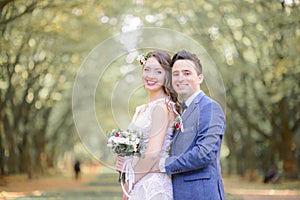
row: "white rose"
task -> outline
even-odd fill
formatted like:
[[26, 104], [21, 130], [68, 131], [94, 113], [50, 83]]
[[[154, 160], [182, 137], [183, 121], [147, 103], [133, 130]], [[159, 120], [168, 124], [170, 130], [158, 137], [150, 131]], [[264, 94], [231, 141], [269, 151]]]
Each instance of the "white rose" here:
[[107, 146], [108, 147], [113, 147], [112, 143], [108, 143]]

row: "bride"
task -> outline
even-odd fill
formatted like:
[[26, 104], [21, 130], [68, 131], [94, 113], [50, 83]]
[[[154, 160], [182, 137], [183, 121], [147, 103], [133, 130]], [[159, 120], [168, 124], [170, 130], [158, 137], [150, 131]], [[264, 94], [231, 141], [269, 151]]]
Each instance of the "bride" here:
[[[181, 109], [177, 97], [177, 95], [172, 88], [171, 83], [171, 71], [170, 64], [171, 60], [170, 56], [167, 52], [160, 50], [154, 50], [156, 51], [149, 52], [145, 58], [142, 58], [140, 63], [143, 65], [142, 74], [142, 79], [144, 86], [148, 93], [149, 103], [137, 107], [131, 123], [128, 128], [132, 130], [137, 130], [142, 132], [145, 138], [145, 142], [146, 146], [144, 156], [140, 158], [134, 157], [132, 164], [134, 170], [135, 182], [133, 189], [130, 193], [129, 200], [152, 200], [156, 199], [163, 200], [169, 200], [173, 199], [173, 195], [171, 178], [166, 173], [155, 172], [151, 172], [151, 169], [160, 158], [168, 156], [169, 149], [171, 142], [172, 135], [174, 130], [175, 119], [179, 114]], [[121, 171], [124, 162], [124, 158], [118, 157], [116, 164], [116, 170]], [[127, 196], [123, 194], [123, 199], [127, 199]], [[124, 188], [128, 188], [126, 184]]]

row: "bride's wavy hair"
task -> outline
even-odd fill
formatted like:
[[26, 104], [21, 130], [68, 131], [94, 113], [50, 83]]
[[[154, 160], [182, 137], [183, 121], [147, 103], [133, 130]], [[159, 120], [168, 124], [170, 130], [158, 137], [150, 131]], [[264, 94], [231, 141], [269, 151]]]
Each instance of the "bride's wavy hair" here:
[[170, 56], [166, 51], [160, 50], [155, 50], [150, 52], [146, 55], [146, 57], [147, 59], [151, 57], [153, 57], [159, 62], [162, 67], [166, 72], [166, 74], [163, 87], [164, 91], [170, 98], [175, 104], [176, 109], [178, 113], [181, 113], [181, 107], [178, 99], [178, 95], [173, 88], [171, 78], [172, 78], [171, 73], [172, 68], [171, 67], [171, 61], [172, 61]]

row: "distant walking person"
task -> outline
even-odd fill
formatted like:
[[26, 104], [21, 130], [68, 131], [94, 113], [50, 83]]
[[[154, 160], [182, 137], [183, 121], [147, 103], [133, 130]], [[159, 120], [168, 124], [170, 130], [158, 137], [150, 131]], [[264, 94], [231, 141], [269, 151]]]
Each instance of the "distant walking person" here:
[[80, 164], [79, 160], [76, 160], [75, 164], [74, 165], [75, 179], [78, 180], [80, 172]]

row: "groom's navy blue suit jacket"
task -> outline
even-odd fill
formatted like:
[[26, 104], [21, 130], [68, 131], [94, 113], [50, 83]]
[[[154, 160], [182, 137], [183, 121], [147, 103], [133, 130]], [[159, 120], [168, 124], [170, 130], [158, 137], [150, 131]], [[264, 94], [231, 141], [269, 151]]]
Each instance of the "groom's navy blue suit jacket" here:
[[171, 149], [171, 157], [166, 158], [165, 166], [167, 174], [172, 175], [172, 179], [174, 200], [191, 200], [195, 199], [208, 200], [215, 200], [224, 199], [224, 190], [222, 180], [220, 164], [220, 151], [222, 140], [225, 130], [225, 125], [226, 125], [224, 113], [219, 104], [207, 96], [202, 92], [200, 92], [185, 111], [182, 116], [183, 122], [183, 132], [178, 131], [174, 133]]

